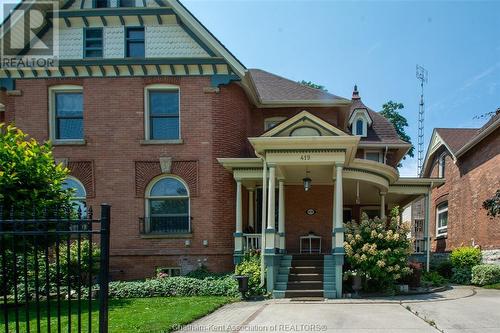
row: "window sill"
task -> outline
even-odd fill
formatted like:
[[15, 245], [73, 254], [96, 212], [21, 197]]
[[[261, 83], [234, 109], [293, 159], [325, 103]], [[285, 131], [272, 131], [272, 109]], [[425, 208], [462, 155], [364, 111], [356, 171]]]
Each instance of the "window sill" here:
[[51, 143], [55, 146], [74, 145], [72, 146], [78, 145], [82, 145], [80, 146], [86, 145], [86, 140], [55, 140]]
[[177, 234], [143, 234], [139, 236], [143, 239], [184, 239], [191, 238], [193, 237], [192, 233], [179, 233]]
[[182, 144], [185, 142], [181, 139], [173, 139], [171, 140], [141, 140], [140, 143], [142, 145], [153, 145], [172, 144]]
[[436, 235], [435, 240], [443, 239], [447, 239], [447, 234], [441, 234], [437, 236]]

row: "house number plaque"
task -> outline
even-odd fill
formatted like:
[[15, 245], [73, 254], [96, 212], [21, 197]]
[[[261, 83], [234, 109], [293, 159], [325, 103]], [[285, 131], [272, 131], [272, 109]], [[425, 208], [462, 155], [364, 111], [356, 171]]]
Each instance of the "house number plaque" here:
[[311, 216], [316, 214], [316, 210], [311, 208], [306, 210], [306, 214]]

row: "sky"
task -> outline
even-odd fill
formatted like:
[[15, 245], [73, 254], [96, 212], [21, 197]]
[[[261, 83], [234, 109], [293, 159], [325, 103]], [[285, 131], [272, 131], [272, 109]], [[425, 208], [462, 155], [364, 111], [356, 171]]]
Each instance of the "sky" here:
[[[260, 68], [291, 79], [311, 81], [325, 86], [331, 93], [350, 98], [354, 84], [358, 85], [362, 99], [366, 105], [377, 111], [389, 100], [403, 103], [405, 107], [403, 113], [410, 125], [407, 132], [417, 144], [417, 122], [420, 87], [415, 75], [415, 64], [423, 65], [429, 72], [429, 80], [425, 87], [425, 151], [434, 127], [480, 127], [487, 120], [473, 118], [500, 108], [500, 1], [384, 1], [268, 0], [264, 1], [244, 0], [217, 1], [205, 0], [183, 0], [184, 5], [248, 68]], [[416, 159], [407, 159], [400, 170], [402, 176], [416, 176]]]

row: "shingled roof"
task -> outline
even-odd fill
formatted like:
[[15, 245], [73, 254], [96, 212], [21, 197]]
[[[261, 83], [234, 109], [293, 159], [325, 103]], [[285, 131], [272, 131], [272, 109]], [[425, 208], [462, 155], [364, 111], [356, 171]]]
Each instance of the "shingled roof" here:
[[258, 69], [249, 69], [250, 75], [255, 87], [259, 99], [263, 104], [267, 103], [286, 102], [290, 103], [299, 102], [310, 102], [325, 103], [348, 102], [349, 100], [329, 93], [324, 91], [307, 86], [271, 73]]
[[477, 128], [436, 128], [435, 130], [448, 146], [450, 149], [452, 154], [454, 154], [461, 148], [470, 140], [475, 136], [478, 131]]

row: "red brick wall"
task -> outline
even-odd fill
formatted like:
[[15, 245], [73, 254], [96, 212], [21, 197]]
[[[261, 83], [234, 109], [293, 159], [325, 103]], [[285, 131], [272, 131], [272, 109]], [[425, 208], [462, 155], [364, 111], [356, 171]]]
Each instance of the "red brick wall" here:
[[[191, 77], [161, 78], [138, 78], [17, 80], [17, 89], [22, 90], [22, 96], [8, 98], [11, 102], [7, 108], [7, 119], [15, 119], [16, 125], [38, 140], [48, 140], [48, 87], [58, 84], [81, 84], [84, 90], [84, 127], [86, 146], [55, 146], [54, 153], [57, 158], [69, 158], [70, 166], [76, 162], [87, 161], [91, 164], [94, 181], [82, 180], [93, 196], [88, 199], [88, 204], [95, 206], [105, 202], [112, 205], [111, 246], [111, 268], [115, 278], [133, 279], [152, 275], [156, 266], [181, 266], [185, 271], [201, 263], [216, 271], [231, 271], [232, 264], [234, 221], [234, 181], [231, 175], [218, 164], [216, 157], [229, 157], [246, 156], [248, 152], [246, 139], [250, 109], [246, 96], [237, 84], [221, 87], [220, 93], [205, 93], [203, 89], [210, 86], [209, 78]], [[144, 239], [140, 237], [138, 219], [144, 216], [144, 195], [136, 192], [136, 161], [151, 162], [158, 167], [159, 157], [172, 157], [174, 173], [176, 165], [184, 161], [195, 161], [199, 171], [196, 194], [191, 197], [192, 232], [190, 247], [185, 246], [185, 239]], [[143, 145], [144, 133], [144, 86], [155, 83], [179, 84], [181, 93], [181, 133], [184, 143], [179, 145]], [[208, 240], [208, 247], [202, 245], [203, 240]], [[74, 176], [84, 172], [80, 170]], [[100, 209], [94, 209], [97, 215]], [[187, 179], [188, 185], [193, 183]]]
[[[438, 252], [451, 250], [457, 247], [465, 245], [471, 245], [473, 241], [484, 249], [500, 248], [500, 225], [498, 217], [494, 219], [487, 216], [486, 210], [482, 208], [482, 204], [485, 199], [493, 196], [496, 190], [500, 188], [500, 131], [495, 132], [458, 159], [456, 164], [449, 154], [446, 158], [445, 171], [445, 184], [433, 190], [432, 195], [431, 220], [432, 250]], [[435, 239], [436, 225], [436, 207], [444, 201], [448, 201], [448, 229], [446, 238]], [[437, 177], [438, 169], [437, 156], [432, 163], [430, 177]], [[437, 152], [436, 156], [441, 155]]]

